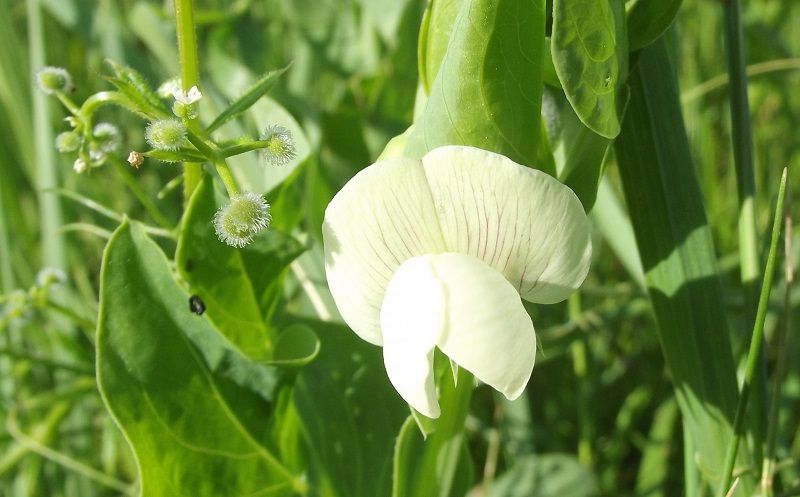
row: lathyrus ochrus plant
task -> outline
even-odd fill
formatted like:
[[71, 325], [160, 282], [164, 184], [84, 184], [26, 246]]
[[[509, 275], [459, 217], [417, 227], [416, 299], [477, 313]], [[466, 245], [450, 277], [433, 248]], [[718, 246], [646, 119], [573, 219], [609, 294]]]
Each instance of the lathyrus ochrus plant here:
[[[286, 70], [271, 71], [213, 117], [214, 85], [200, 80], [193, 2], [174, 0], [180, 76], [153, 89], [135, 69], [109, 62], [111, 86], [78, 104], [71, 97], [72, 77], [63, 69], [45, 66], [35, 78], [42, 91], [57, 98], [70, 113], [54, 147], [72, 158], [74, 172], [87, 175], [108, 164], [116, 168], [157, 226], [109, 213], [119, 227], [108, 236], [102, 264], [96, 342], [96, 382], [105, 405], [132, 450], [136, 477], [128, 483], [80, 467], [99, 484], [142, 497], [213, 496], [415, 497], [632, 495], [601, 474], [602, 444], [590, 426], [594, 408], [579, 387], [578, 456], [539, 452], [529, 431], [559, 429], [530, 421], [539, 399], [525, 397], [539, 349], [551, 346], [532, 324], [565, 309], [524, 304], [554, 304], [568, 298], [569, 326], [581, 327], [580, 285], [592, 274], [593, 216], [606, 239], [611, 229], [630, 230], [635, 237], [610, 243], [649, 298], [658, 327], [658, 339], [673, 388], [657, 412], [653, 432], [669, 436], [679, 406], [684, 436], [683, 473], [676, 476], [687, 497], [729, 491], [734, 460], [740, 477], [735, 496], [750, 497], [761, 463], [747, 445], [729, 451], [748, 432], [755, 447], [760, 432], [745, 422], [711, 235], [685, 135], [671, 59], [664, 39], [681, 1], [565, 0], [452, 0], [409, 1], [400, 25], [419, 24], [417, 103], [406, 131], [371, 151], [379, 157], [316, 198], [281, 196], [287, 183], [245, 189], [232, 157], [259, 150], [267, 167], [280, 168], [297, 161], [301, 142], [282, 124], [259, 122], [259, 138], [220, 139], [222, 127], [254, 108]], [[515, 438], [528, 452], [488, 448], [482, 480], [478, 481], [470, 435], [475, 425], [473, 390], [479, 381], [503, 395], [488, 398], [497, 419], [520, 415], [527, 433]], [[138, 184], [131, 168], [147, 168], [161, 162], [180, 171], [184, 197], [178, 225], [164, 215]], [[98, 109], [111, 103], [141, 118], [145, 150], [126, 150], [123, 133], [110, 122], [95, 122]], [[22, 319], [46, 299], [53, 275], [39, 286], [4, 296], [5, 318]], [[645, 473], [660, 452], [646, 448], [635, 496], [676, 489], [664, 474], [681, 465], [662, 460], [657, 475]], [[610, 220], [608, 189], [600, 189], [605, 168], [616, 162], [629, 211]], [[305, 209], [291, 201], [327, 204], [324, 219], [282, 224], [281, 213]], [[323, 161], [340, 143], [328, 136], [318, 141], [321, 171], [301, 191], [313, 191], [334, 168]], [[312, 134], [344, 135], [326, 109], [322, 118], [304, 109]], [[587, 342], [577, 337], [570, 348], [576, 376], [586, 376]], [[299, 17], [298, 30], [317, 48], [320, 17]], [[289, 297], [302, 290], [318, 317], [302, 317]], [[293, 236], [320, 240], [303, 267], [296, 259], [310, 247]], [[272, 228], [272, 223], [296, 229], [291, 235]], [[234, 15], [247, 11], [248, 2], [237, 2]], [[305, 272], [316, 261], [318, 282]], [[504, 471], [495, 480], [498, 459]]]

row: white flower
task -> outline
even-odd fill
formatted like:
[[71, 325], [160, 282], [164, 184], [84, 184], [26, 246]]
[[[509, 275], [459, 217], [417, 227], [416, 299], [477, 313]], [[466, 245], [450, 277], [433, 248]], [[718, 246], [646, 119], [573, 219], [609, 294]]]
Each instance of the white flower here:
[[197, 87], [198, 86], [193, 86], [186, 92], [185, 92], [179, 88], [175, 88], [173, 91], [173, 96], [177, 102], [187, 105], [193, 104], [201, 99], [202, 95]]
[[73, 163], [73, 169], [75, 173], [81, 174], [85, 172], [87, 170], [88, 166], [85, 160], [81, 158], [77, 158]]
[[181, 91], [181, 83], [180, 78], [174, 77], [167, 80], [161, 84], [157, 90], [157, 93], [159, 97], [166, 99], [173, 96], [176, 91]]
[[519, 298], [543, 304], [561, 301], [581, 285], [588, 271], [591, 255], [590, 224], [578, 199], [570, 189], [545, 173], [516, 164], [504, 156], [471, 147], [449, 146], [435, 149], [420, 160], [393, 158], [368, 166], [349, 181], [327, 206], [323, 228], [327, 278], [332, 295], [346, 323], [364, 340], [383, 347], [384, 362], [391, 383], [411, 406], [428, 417], [438, 417], [440, 412], [435, 389], [433, 369], [434, 348], [438, 348], [453, 361], [512, 400], [520, 395], [530, 378], [535, 358], [535, 335], [533, 325]]

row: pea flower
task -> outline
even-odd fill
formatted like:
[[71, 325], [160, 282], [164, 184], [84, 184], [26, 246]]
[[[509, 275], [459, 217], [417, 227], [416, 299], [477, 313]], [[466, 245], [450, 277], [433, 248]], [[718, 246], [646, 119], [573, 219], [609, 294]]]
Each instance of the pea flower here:
[[343, 319], [362, 339], [382, 347], [388, 377], [401, 396], [421, 414], [434, 418], [440, 416], [433, 371], [434, 349], [439, 348], [450, 360], [511, 399], [517, 398], [527, 385], [534, 364], [536, 343], [533, 324], [520, 299], [540, 303], [554, 303], [562, 300], [581, 285], [588, 271], [591, 255], [590, 225], [580, 202], [571, 190], [547, 174], [520, 165], [503, 156], [471, 147], [447, 146], [432, 150], [420, 160], [393, 158], [375, 163], [359, 172], [338, 193], [326, 208], [323, 230], [326, 272], [330, 290]]

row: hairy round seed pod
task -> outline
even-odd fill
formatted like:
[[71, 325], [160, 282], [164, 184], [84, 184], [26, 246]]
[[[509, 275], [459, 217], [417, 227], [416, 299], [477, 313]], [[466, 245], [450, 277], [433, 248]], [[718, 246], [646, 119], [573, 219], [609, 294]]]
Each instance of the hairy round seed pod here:
[[82, 140], [80, 135], [73, 131], [65, 131], [56, 136], [55, 142], [55, 146], [58, 151], [62, 153], [66, 153], [73, 152], [79, 149]]
[[60, 67], [46, 66], [39, 70], [36, 76], [36, 82], [41, 91], [47, 94], [53, 94], [58, 91], [67, 92], [71, 91], [73, 87], [71, 76], [65, 69]]
[[115, 125], [105, 122], [101, 122], [94, 127], [92, 132], [95, 144], [98, 150], [104, 153], [111, 153], [116, 151], [119, 147], [121, 143], [121, 135], [119, 130]]
[[213, 222], [216, 234], [221, 241], [231, 246], [240, 248], [249, 244], [252, 240], [254, 235], [266, 228], [271, 221], [270, 206], [261, 196], [250, 191], [231, 197], [230, 203], [220, 208], [215, 215]]
[[264, 149], [267, 162], [276, 166], [282, 166], [287, 164], [296, 157], [296, 150], [294, 140], [290, 131], [285, 127], [278, 125], [269, 125], [262, 136], [262, 140], [267, 142], [265, 149]]
[[145, 139], [152, 148], [160, 150], [176, 151], [185, 144], [186, 140], [187, 130], [181, 121], [177, 119], [167, 119], [150, 122], [145, 131]]

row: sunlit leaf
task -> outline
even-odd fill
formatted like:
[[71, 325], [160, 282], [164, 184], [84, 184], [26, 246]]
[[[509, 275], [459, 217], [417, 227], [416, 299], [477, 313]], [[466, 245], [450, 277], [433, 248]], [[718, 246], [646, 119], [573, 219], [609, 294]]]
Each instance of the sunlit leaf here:
[[622, 0], [555, 0], [553, 4], [553, 28], [551, 51], [555, 68], [567, 98], [583, 123], [598, 134], [607, 138], [614, 138], [619, 132], [619, 121], [617, 113], [616, 91], [626, 75], [627, 47]]
[[220, 241], [216, 235], [212, 222], [215, 212], [228, 201], [215, 190], [211, 178], [207, 175], [196, 190], [188, 206], [179, 237], [175, 258], [178, 271], [188, 283], [192, 291], [202, 299], [206, 308], [206, 315], [232, 345], [252, 359], [270, 359], [274, 346], [275, 333], [265, 322], [271, 312], [276, 298], [275, 289], [281, 274], [291, 261], [305, 249], [296, 240], [273, 229], [268, 229], [259, 234], [250, 245], [242, 249], [233, 248]]
[[[432, 84], [424, 110], [415, 124], [406, 149], [407, 155], [420, 157], [433, 148], [449, 144], [469, 145], [500, 153], [519, 163], [536, 167], [536, 153], [539, 135], [545, 12], [544, 0], [471, 0], [463, 2], [454, 21], [447, 48]], [[428, 43], [431, 50], [427, 64], [429, 68], [435, 67], [442, 41], [436, 42], [447, 33], [437, 34], [431, 26], [428, 33]]]
[[[279, 372], [274, 368], [250, 363], [223, 345], [223, 340], [204, 317], [193, 314], [188, 308], [188, 295], [174, 280], [166, 257], [136, 223], [125, 221], [116, 231], [106, 247], [101, 275], [101, 300], [97, 344], [98, 384], [105, 402], [135, 453], [143, 497], [174, 497], [176, 492], [201, 497], [216, 497], [220, 495], [252, 495], [289, 496], [302, 486], [299, 476], [289, 471], [267, 447], [268, 434], [263, 419], [270, 411], [270, 405], [265, 398], [279, 382]], [[241, 386], [247, 380], [261, 387], [260, 395]]]

